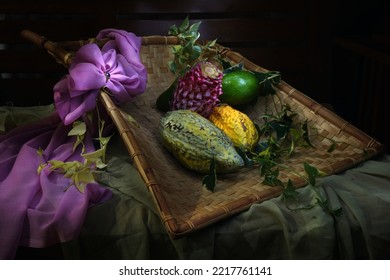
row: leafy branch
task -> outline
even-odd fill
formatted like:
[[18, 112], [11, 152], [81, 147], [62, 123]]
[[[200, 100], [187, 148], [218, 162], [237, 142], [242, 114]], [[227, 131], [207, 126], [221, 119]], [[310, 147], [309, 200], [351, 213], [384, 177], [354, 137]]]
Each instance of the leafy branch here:
[[[321, 172], [315, 167], [305, 162], [304, 167], [307, 177], [305, 178], [307, 182], [309, 187], [311, 187], [315, 194], [315, 203], [302, 206], [301, 207], [291, 208], [288, 204], [291, 200], [298, 201], [298, 193], [293, 186], [290, 179], [287, 188], [283, 192], [282, 197], [286, 204], [289, 209], [294, 211], [301, 210], [310, 209], [316, 206], [320, 206], [324, 211], [336, 217], [340, 216], [342, 213], [342, 208], [331, 208], [329, 201], [320, 194], [317, 183], [317, 178], [321, 176]], [[295, 191], [292, 193], [292, 189]]]
[[316, 206], [320, 206], [325, 211], [333, 216], [340, 216], [342, 212], [342, 208], [338, 208], [334, 209], [330, 207], [328, 200], [322, 196], [318, 190], [317, 182], [317, 178], [323, 175], [321, 171], [312, 165], [305, 162], [303, 164], [307, 176], [303, 176], [295, 172], [290, 171], [306, 181], [308, 186], [311, 187], [315, 194], [316, 203], [312, 204], [308, 204], [293, 208], [289, 205], [292, 203], [299, 203], [299, 192], [291, 179], [288, 179], [287, 183], [282, 181], [279, 176], [280, 172], [280, 168], [289, 169], [290, 168], [275, 161], [275, 155], [271, 153], [270, 149], [268, 148], [260, 153], [255, 160], [260, 166], [260, 176], [264, 177], [263, 183], [270, 186], [282, 188], [282, 198], [287, 208], [293, 211], [304, 210], [310, 209]]
[[84, 193], [87, 183], [95, 183], [94, 173], [96, 173], [98, 169], [104, 169], [106, 165], [105, 161], [106, 149], [111, 136], [107, 137], [102, 136], [105, 123], [99, 116], [98, 124], [99, 128], [99, 137], [96, 139], [99, 144], [99, 149], [89, 153], [85, 153], [85, 145], [83, 141], [86, 133], [86, 126], [84, 122], [79, 121], [73, 122], [73, 128], [68, 132], [68, 136], [72, 136], [76, 138], [73, 148], [74, 152], [79, 145], [82, 145], [81, 151], [81, 155], [84, 159], [84, 162], [76, 161], [70, 161], [66, 162], [58, 160], [50, 160], [46, 162], [43, 162], [43, 157], [44, 151], [39, 148], [37, 152], [41, 159], [41, 163], [38, 168], [38, 175], [42, 172], [44, 168], [49, 167], [49, 170], [57, 172], [61, 174], [66, 178], [71, 179], [71, 184], [64, 189], [66, 190], [73, 185], [82, 193]]
[[[307, 120], [300, 122], [295, 119], [299, 115], [287, 105], [280, 102], [280, 107], [274, 102], [275, 112], [266, 113], [260, 117], [264, 122], [261, 126], [257, 126], [261, 139], [253, 152], [245, 155], [249, 166], [258, 166], [259, 174], [263, 179], [263, 183], [270, 186], [282, 188], [282, 198], [289, 209], [294, 211], [308, 209], [318, 206], [322, 207], [325, 211], [335, 216], [341, 215], [341, 209], [332, 209], [329, 205], [328, 201], [318, 192], [316, 179], [324, 174], [315, 167], [305, 162], [303, 163], [306, 176], [303, 176], [291, 170], [291, 168], [282, 164], [281, 159], [289, 158], [295, 151], [297, 146], [314, 147], [311, 141], [311, 132]], [[314, 190], [315, 194], [316, 203], [293, 208], [289, 207], [292, 202], [299, 203], [298, 192], [291, 179], [284, 183], [280, 178], [280, 173], [281, 169], [288, 170], [305, 181]]]
[[174, 36], [176, 36], [180, 43], [180, 44], [172, 47], [172, 51], [174, 55], [174, 60], [169, 63], [169, 67], [172, 72], [180, 76], [185, 70], [194, 65], [196, 61], [203, 60], [207, 60], [211, 61], [220, 59], [217, 52], [214, 47], [217, 40], [210, 41], [205, 44], [197, 44], [200, 34], [198, 30], [201, 24], [201, 21], [195, 23], [190, 26], [188, 15], [183, 22], [179, 26], [173, 25], [170, 28], [168, 34]]
[[260, 89], [259, 96], [275, 95], [276, 93], [276, 88], [281, 82], [281, 74], [279, 71], [275, 71], [259, 72], [256, 71], [252, 73], [254, 73], [258, 80], [260, 85]]

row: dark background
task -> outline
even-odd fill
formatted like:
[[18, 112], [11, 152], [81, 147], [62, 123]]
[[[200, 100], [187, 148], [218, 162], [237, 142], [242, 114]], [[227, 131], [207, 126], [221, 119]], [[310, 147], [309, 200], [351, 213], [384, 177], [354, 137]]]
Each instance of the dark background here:
[[52, 87], [65, 72], [64, 68], [55, 62], [52, 57], [20, 36], [21, 29], [29, 29], [47, 37], [53, 41], [62, 41], [84, 39], [96, 36], [99, 30], [106, 28], [124, 29], [139, 35], [166, 35], [171, 24], [178, 24], [188, 15], [192, 23], [201, 20], [201, 39], [217, 39], [220, 44], [231, 48], [266, 69], [281, 71], [283, 80], [320, 103], [328, 104], [342, 117], [389, 147], [390, 139], [387, 135], [389, 117], [387, 113], [390, 100], [387, 85], [390, 75], [390, 1], [380, 0], [316, 0], [224, 0], [169, 1], [153, 0], [146, 1], [106, 0], [81, 0], [55, 1], [7, 0], [0, 3], [0, 105], [27, 106], [48, 104], [52, 102]]

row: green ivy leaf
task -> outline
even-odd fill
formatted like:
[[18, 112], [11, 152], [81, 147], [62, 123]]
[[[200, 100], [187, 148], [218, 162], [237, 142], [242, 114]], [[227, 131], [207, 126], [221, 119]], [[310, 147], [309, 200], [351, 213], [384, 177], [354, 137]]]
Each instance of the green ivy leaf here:
[[179, 33], [182, 33], [188, 28], [189, 24], [189, 17], [187, 16], [179, 26], [177, 30], [178, 30]]
[[216, 164], [215, 159], [213, 158], [210, 164], [210, 174], [205, 175], [203, 178], [203, 186], [204, 186], [209, 190], [213, 192], [215, 188], [217, 183], [217, 179]]
[[82, 163], [78, 161], [65, 162], [57, 160], [51, 160], [49, 162], [51, 166], [50, 169], [54, 171], [58, 172], [64, 175], [64, 177], [69, 178], [74, 186], [83, 194], [86, 184], [95, 182], [95, 180], [91, 168], [88, 163]]
[[277, 139], [281, 139], [285, 138], [288, 133], [289, 133], [290, 129], [290, 124], [287, 124], [283, 122], [273, 121], [269, 123], [269, 126], [272, 127], [273, 131], [275, 131], [277, 136]]
[[232, 65], [229, 61], [228, 61], [220, 57], [219, 56], [218, 60], [221, 64], [223, 68], [223, 69], [227, 69], [233, 66]]
[[287, 201], [288, 200], [292, 200], [297, 201], [298, 199], [298, 192], [294, 187], [292, 181], [289, 179], [287, 183], [287, 185], [283, 190], [283, 194], [282, 192], [283, 199]]
[[176, 73], [177, 71], [177, 66], [175, 62], [174, 61], [170, 61], [169, 63], [168, 61], [168, 66], [171, 72]]
[[[198, 39], [200, 35], [198, 31], [200, 26], [202, 22], [200, 21], [195, 23], [190, 26], [188, 32], [191, 38], [194, 38], [194, 41]], [[185, 30], [184, 28], [183, 32]]]
[[296, 139], [295, 137], [291, 137], [290, 144], [290, 146], [288, 152], [286, 156], [288, 158], [294, 153], [296, 145]]
[[229, 72], [239, 71], [243, 70], [244, 66], [243, 63], [239, 63], [232, 66], [230, 65], [228, 65], [228, 67], [224, 69], [223, 73], [226, 74], [231, 73]]
[[64, 165], [65, 165], [65, 162], [57, 160], [50, 160], [49, 162], [51, 166], [50, 169], [53, 170], [59, 169], [62, 170]]
[[68, 136], [84, 135], [86, 132], [86, 124], [84, 122], [80, 121], [75, 121], [73, 124], [73, 128], [68, 132]]
[[264, 179], [263, 183], [270, 186], [275, 186], [284, 187], [284, 185], [282, 181], [278, 178], [279, 176], [279, 169], [277, 168], [273, 168], [275, 169], [267, 169], [267, 170], [264, 175]]
[[[100, 143], [100, 144], [102, 147], [106, 147], [108, 144], [111, 138], [111, 136], [106, 136], [108, 137], [99, 137], [98, 139]], [[134, 120], [130, 115], [126, 115], [131, 119]]]
[[105, 149], [103, 148], [101, 148], [89, 153], [83, 153], [82, 156], [85, 159], [90, 163], [94, 163], [105, 154]]
[[169, 29], [168, 34], [169, 35], [175, 36], [179, 34], [178, 29], [176, 25], [172, 25]]
[[302, 125], [302, 129], [303, 133], [302, 135], [304, 140], [310, 147], [314, 147], [309, 137], [308, 125], [308, 121], [306, 119], [305, 121]]
[[176, 45], [172, 47], [172, 53], [175, 54], [180, 53], [182, 51], [183, 47], [180, 45]]
[[315, 167], [305, 162], [304, 163], [304, 167], [306, 174], [307, 172], [309, 183], [310, 185], [315, 186], [316, 184], [316, 179], [319, 175], [319, 170]]
[[163, 112], [165, 112], [169, 111], [171, 107], [171, 103], [173, 96], [174, 93], [176, 89], [178, 81], [178, 76], [167, 89], [159, 95], [156, 101], [156, 107]]
[[293, 118], [297, 115], [294, 111], [293, 113], [291, 109], [289, 106], [285, 105], [284, 107], [283, 105], [283, 109], [281, 113], [279, 118], [287, 125], [291, 126], [293, 123]]
[[103, 169], [107, 167], [107, 164], [100, 158], [98, 158], [95, 163], [98, 170], [99, 169]]
[[237, 147], [236, 146], [236, 150], [240, 156], [241, 156], [244, 161], [245, 166], [250, 167], [252, 167], [254, 163], [253, 162], [253, 161], [247, 154], [244, 149]]
[[254, 73], [258, 80], [260, 85], [260, 93], [259, 91], [260, 96], [275, 95], [276, 93], [275, 87], [279, 85], [281, 82], [281, 76], [280, 72], [276, 71], [274, 71], [260, 72], [256, 71], [252, 73]]
[[91, 173], [89, 168], [86, 168], [79, 171], [80, 172], [75, 172], [71, 177], [71, 178], [74, 183], [76, 188], [82, 193], [84, 193], [86, 185], [89, 183], [94, 183], [95, 181], [93, 174]]
[[193, 45], [192, 53], [192, 57], [190, 57], [194, 60], [198, 58], [201, 54], [202, 50], [200, 46], [198, 45]]
[[281, 73], [278, 71], [268, 71], [265, 73], [267, 77], [267, 80], [272, 81], [270, 82], [274, 85], [278, 85], [282, 82]]
[[83, 145], [83, 151], [84, 149], [83, 141], [86, 133], [86, 125], [84, 122], [80, 121], [74, 121], [72, 129], [68, 132], [68, 136], [76, 136], [76, 140], [73, 147], [73, 151], [75, 151], [77, 147], [81, 144]]
[[207, 48], [211, 48], [215, 46], [217, 41], [217, 39], [215, 39], [213, 40], [208, 42], [205, 47]]

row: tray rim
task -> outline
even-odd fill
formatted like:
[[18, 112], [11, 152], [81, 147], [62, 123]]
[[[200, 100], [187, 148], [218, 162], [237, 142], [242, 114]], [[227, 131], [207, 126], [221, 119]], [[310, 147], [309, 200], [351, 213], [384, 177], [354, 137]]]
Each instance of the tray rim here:
[[[282, 190], [274, 188], [267, 191], [267, 194], [261, 197], [255, 194], [228, 203], [227, 206], [213, 211], [211, 215], [205, 215], [201, 219], [188, 221], [178, 224], [166, 202], [164, 195], [161, 191], [158, 183], [148, 184], [148, 189], [151, 193], [156, 204], [159, 208], [160, 215], [163, 222], [168, 231], [173, 238], [179, 238], [189, 233], [203, 228], [234, 214], [250, 208], [253, 204], [262, 202], [280, 195]], [[382, 152], [385, 148], [382, 144], [362, 131], [327, 108], [301, 92], [284, 81], [282, 81], [278, 88], [288, 94], [288, 97], [294, 99], [310, 110], [338, 128], [342, 131], [359, 139], [362, 143], [366, 143], [367, 159], [372, 157]], [[221, 54], [225, 56], [230, 60], [237, 63], [243, 63], [244, 67], [249, 70], [263, 72], [268, 70], [241, 56], [241, 54], [223, 46], [215, 44]], [[177, 43], [176, 38], [168, 36], [147, 36], [143, 38], [143, 45], [160, 44], [164, 44], [168, 45]], [[356, 161], [352, 158], [347, 158], [339, 162], [337, 166], [333, 167], [327, 175], [336, 174], [344, 171], [352, 167], [366, 159]], [[299, 182], [295, 182], [299, 188], [306, 184], [303, 180]]]

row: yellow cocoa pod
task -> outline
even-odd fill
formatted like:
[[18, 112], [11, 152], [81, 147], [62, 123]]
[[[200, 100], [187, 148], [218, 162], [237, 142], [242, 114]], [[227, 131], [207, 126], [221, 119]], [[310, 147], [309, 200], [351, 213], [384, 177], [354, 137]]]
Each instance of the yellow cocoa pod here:
[[249, 151], [253, 149], [257, 143], [259, 139], [259, 135], [257, 130], [254, 124], [250, 118], [244, 113], [226, 104], [222, 104], [222, 105], [215, 107], [212, 113], [209, 117], [210, 121], [216, 126], [220, 129], [231, 139], [235, 146], [245, 151]]

